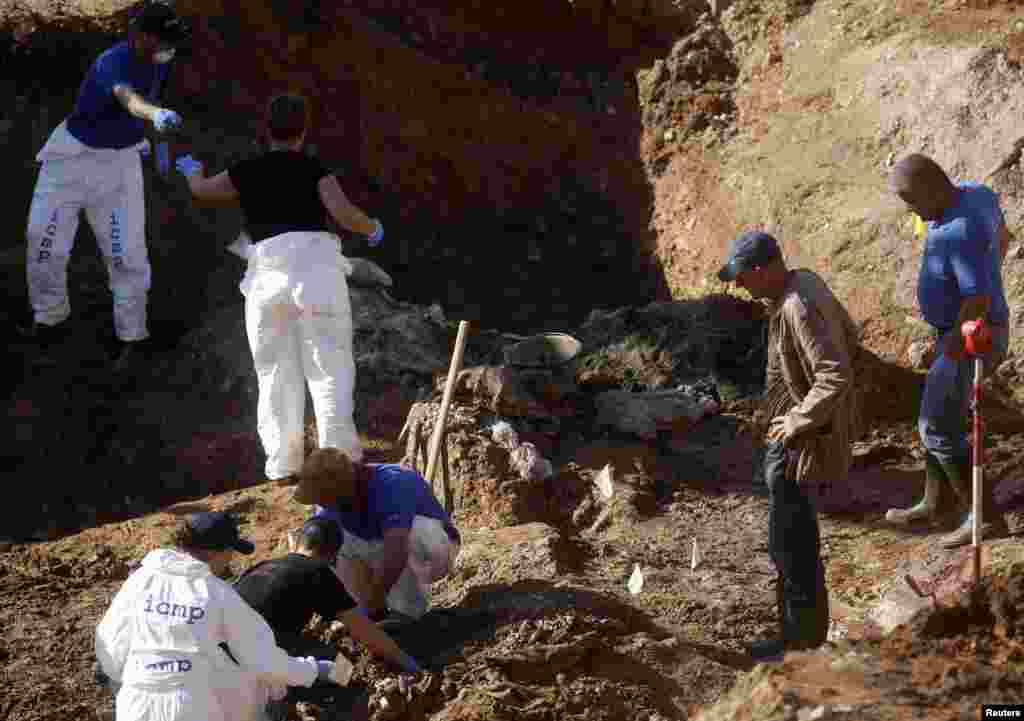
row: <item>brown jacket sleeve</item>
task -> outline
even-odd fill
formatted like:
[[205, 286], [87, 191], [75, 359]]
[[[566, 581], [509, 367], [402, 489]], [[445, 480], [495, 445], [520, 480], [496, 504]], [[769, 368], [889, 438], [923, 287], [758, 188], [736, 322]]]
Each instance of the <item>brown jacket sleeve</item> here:
[[845, 348], [845, 336], [835, 337], [845, 333], [845, 328], [831, 327], [817, 307], [807, 307], [798, 294], [794, 293], [785, 302], [782, 309], [782, 322], [789, 326], [791, 337], [795, 339], [806, 377], [812, 380], [812, 385], [800, 403], [785, 415], [785, 431], [790, 438], [826, 424], [832, 420], [837, 407], [853, 383], [853, 370], [850, 357]]

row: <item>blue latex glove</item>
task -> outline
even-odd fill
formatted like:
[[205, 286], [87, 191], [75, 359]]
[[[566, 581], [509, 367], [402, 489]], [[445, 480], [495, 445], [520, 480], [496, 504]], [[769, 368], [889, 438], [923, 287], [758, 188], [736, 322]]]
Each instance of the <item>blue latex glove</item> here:
[[374, 219], [376, 226], [375, 230], [368, 236], [368, 243], [370, 247], [376, 247], [380, 245], [384, 236], [384, 230], [380, 220]]
[[170, 157], [168, 144], [165, 142], [159, 142], [156, 146], [156, 160], [158, 172], [163, 176], [166, 176], [170, 168]]
[[179, 114], [172, 110], [166, 109], [160, 109], [155, 114], [153, 120], [154, 128], [159, 132], [169, 132], [181, 128], [183, 124], [183, 120]]
[[184, 155], [178, 157], [175, 164], [178, 171], [187, 178], [191, 178], [202, 174], [204, 165], [190, 155]]
[[317, 660], [318, 674], [318, 679], [324, 681], [332, 681], [331, 676], [334, 670], [334, 662], [329, 660]]

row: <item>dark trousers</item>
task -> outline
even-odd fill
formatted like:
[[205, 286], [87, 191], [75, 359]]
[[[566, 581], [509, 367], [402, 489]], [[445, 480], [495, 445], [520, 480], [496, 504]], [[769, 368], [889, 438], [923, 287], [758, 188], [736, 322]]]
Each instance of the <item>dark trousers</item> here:
[[817, 646], [826, 641], [829, 621], [828, 597], [825, 582], [824, 566], [820, 554], [820, 533], [815, 508], [795, 480], [786, 477], [787, 453], [782, 443], [767, 444], [764, 455], [764, 478], [770, 492], [769, 553], [779, 577], [777, 591], [783, 640], [796, 646]]

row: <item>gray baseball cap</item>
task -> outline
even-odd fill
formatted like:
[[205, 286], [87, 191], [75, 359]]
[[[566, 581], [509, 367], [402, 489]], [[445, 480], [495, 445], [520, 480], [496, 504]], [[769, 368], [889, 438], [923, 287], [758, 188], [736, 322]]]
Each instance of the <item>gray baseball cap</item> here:
[[762, 231], [748, 231], [736, 238], [731, 245], [727, 260], [718, 273], [719, 280], [726, 282], [732, 282], [742, 272], [763, 266], [780, 257], [781, 253], [778, 243], [774, 237]]

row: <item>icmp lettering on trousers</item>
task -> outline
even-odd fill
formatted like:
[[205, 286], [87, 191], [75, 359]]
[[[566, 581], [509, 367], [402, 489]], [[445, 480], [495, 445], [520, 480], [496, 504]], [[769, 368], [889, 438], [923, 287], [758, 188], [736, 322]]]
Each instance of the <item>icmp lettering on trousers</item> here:
[[183, 673], [191, 671], [192, 667], [192, 662], [187, 659], [163, 659], [150, 662], [141, 661], [140, 664], [144, 669], [152, 671], [161, 671]]
[[167, 601], [154, 602], [153, 598], [147, 596], [144, 611], [148, 614], [154, 614], [172, 619], [177, 618], [184, 620], [191, 625], [205, 617], [205, 608], [198, 606], [190, 606]]

